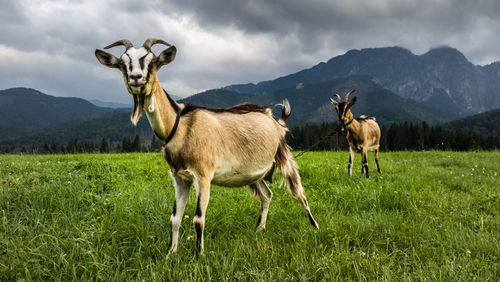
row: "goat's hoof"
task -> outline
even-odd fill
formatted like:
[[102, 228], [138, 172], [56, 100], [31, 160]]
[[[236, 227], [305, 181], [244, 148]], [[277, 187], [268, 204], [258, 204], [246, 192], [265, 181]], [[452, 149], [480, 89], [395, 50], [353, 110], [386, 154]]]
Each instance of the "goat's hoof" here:
[[319, 229], [319, 226], [317, 222], [315, 221], [316, 222], [310, 224], [316, 229]]
[[310, 215], [310, 211], [307, 215], [310, 223], [315, 229], [319, 229], [319, 226], [317, 222], [313, 217], [311, 213]]
[[261, 225], [257, 227], [255, 231], [256, 232], [261, 232], [265, 231], [266, 226], [264, 224], [263, 226]]
[[204, 255], [204, 250], [202, 249], [198, 249], [197, 247], [196, 252], [196, 257], [198, 258]]
[[166, 259], [168, 259], [174, 255], [175, 251], [173, 251], [169, 250], [166, 255]]

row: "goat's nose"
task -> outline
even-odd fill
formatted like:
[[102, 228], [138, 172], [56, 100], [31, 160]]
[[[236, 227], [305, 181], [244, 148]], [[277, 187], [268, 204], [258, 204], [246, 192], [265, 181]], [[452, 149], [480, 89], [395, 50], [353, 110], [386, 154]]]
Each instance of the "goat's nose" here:
[[131, 73], [130, 78], [134, 80], [138, 80], [142, 78], [142, 74], [132, 74]]

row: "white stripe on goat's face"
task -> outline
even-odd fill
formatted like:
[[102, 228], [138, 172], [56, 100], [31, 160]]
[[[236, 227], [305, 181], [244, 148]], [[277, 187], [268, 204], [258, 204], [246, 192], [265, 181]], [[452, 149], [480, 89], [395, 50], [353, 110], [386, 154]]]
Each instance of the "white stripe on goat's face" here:
[[123, 63], [123, 67], [124, 79], [128, 89], [131, 94], [142, 94], [146, 88], [153, 69], [154, 64], [152, 62], [155, 56], [152, 52], [148, 50], [143, 47], [136, 49], [132, 47], [127, 50], [121, 57]]
[[[154, 38], [148, 38], [140, 48], [134, 48], [131, 42], [127, 39], [122, 39], [103, 48], [108, 49], [117, 46], [123, 46], [127, 49], [119, 59], [112, 54], [98, 49], [95, 50], [95, 55], [100, 63], [108, 67], [118, 69], [122, 71], [125, 84], [129, 93], [138, 97], [139, 101], [143, 99], [145, 95], [150, 95], [157, 80], [156, 71], [163, 66], [168, 64], [174, 60], [176, 53], [176, 47], [162, 40]], [[169, 47], [157, 56], [151, 51], [151, 46], [155, 44], [162, 44]]]

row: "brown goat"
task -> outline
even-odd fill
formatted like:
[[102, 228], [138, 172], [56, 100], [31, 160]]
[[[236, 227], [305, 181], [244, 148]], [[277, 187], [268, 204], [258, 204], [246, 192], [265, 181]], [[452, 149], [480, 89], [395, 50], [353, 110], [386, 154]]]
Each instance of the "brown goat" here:
[[335, 106], [338, 115], [338, 119], [342, 125], [342, 130], [347, 129], [347, 133], [346, 136], [349, 143], [349, 155], [348, 174], [352, 176], [352, 168], [355, 152], [361, 153], [362, 159], [362, 168], [361, 173], [366, 173], [366, 177], [369, 177], [367, 158], [367, 151], [375, 151], [374, 157], [377, 167], [377, 171], [381, 173], [378, 160], [379, 146], [381, 135], [380, 128], [376, 121], [375, 117], [368, 117], [363, 115], [356, 119], [354, 117], [351, 111], [351, 107], [356, 103], [356, 96], [349, 102], [348, 100], [350, 95], [356, 91], [352, 89], [345, 97], [343, 101], [341, 100], [340, 95], [335, 94], [337, 101], [331, 98], [330, 99], [331, 103]]
[[[224, 109], [212, 109], [185, 104], [177, 103], [163, 90], [156, 73], [160, 68], [174, 60], [176, 53], [176, 48], [162, 40], [150, 38], [138, 50], [126, 39], [118, 41], [104, 48], [105, 49], [120, 45], [127, 47], [120, 59], [107, 52], [96, 50], [95, 55], [102, 64], [108, 67], [117, 68], [122, 71], [127, 89], [134, 98], [134, 109], [131, 116], [132, 123], [136, 125], [144, 108], [151, 126], [156, 135], [166, 143], [163, 149], [164, 156], [170, 167], [170, 172], [175, 184], [175, 201], [170, 219], [171, 229], [171, 240], [168, 254], [177, 251], [179, 230], [191, 186], [194, 182], [197, 195], [197, 205], [193, 222], [197, 238], [197, 249], [203, 252], [203, 233], [211, 183], [222, 186], [236, 187], [248, 185], [251, 194], [260, 198], [261, 206], [257, 229], [265, 229], [269, 205], [273, 194], [264, 180], [270, 180], [275, 167], [281, 170], [291, 194], [296, 197], [304, 209], [311, 225], [318, 229], [318, 224], [314, 219], [307, 202], [296, 165], [290, 153], [285, 137], [287, 130], [285, 122], [291, 111], [288, 101], [284, 101], [282, 107], [282, 118], [275, 120], [269, 108], [250, 104], [243, 104]], [[170, 46], [157, 57], [151, 50], [151, 45], [159, 43]]]

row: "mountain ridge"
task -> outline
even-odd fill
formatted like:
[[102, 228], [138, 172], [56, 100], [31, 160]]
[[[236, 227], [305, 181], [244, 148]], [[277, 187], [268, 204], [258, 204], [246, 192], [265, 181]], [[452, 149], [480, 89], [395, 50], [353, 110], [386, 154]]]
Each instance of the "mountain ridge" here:
[[350, 76], [313, 84], [302, 84], [302, 86], [278, 90], [264, 95], [260, 94], [242, 94], [224, 88], [211, 90], [180, 100], [184, 103], [190, 103], [213, 107], [226, 107], [240, 103], [247, 102], [270, 106], [281, 103], [286, 98], [290, 101], [292, 108], [292, 114], [289, 120], [296, 124], [302, 123], [331, 122], [337, 121], [334, 108], [330, 104], [329, 98], [335, 93], [344, 94], [353, 89], [357, 90], [356, 95], [360, 96], [357, 103], [352, 110], [357, 114], [373, 115], [377, 116], [377, 120], [382, 123], [387, 124], [394, 122], [413, 121], [427, 121], [433, 123], [451, 119], [459, 116], [447, 113], [443, 114], [436, 113], [427, 106], [409, 99], [402, 98], [382, 86], [368, 76]]
[[500, 107], [500, 62], [494, 62], [488, 65], [482, 66], [473, 65], [461, 52], [454, 48], [446, 46], [434, 48], [421, 55], [416, 55], [407, 49], [398, 46], [394, 47], [354, 49], [309, 68], [271, 80], [255, 83], [229, 85], [223, 88], [241, 93], [264, 95], [280, 89], [290, 88], [305, 83], [317, 83], [332, 79], [354, 75], [366, 75], [372, 77], [383, 86], [404, 98], [411, 99], [439, 109], [444, 106], [452, 112], [458, 112], [459, 115], [464, 116]]

